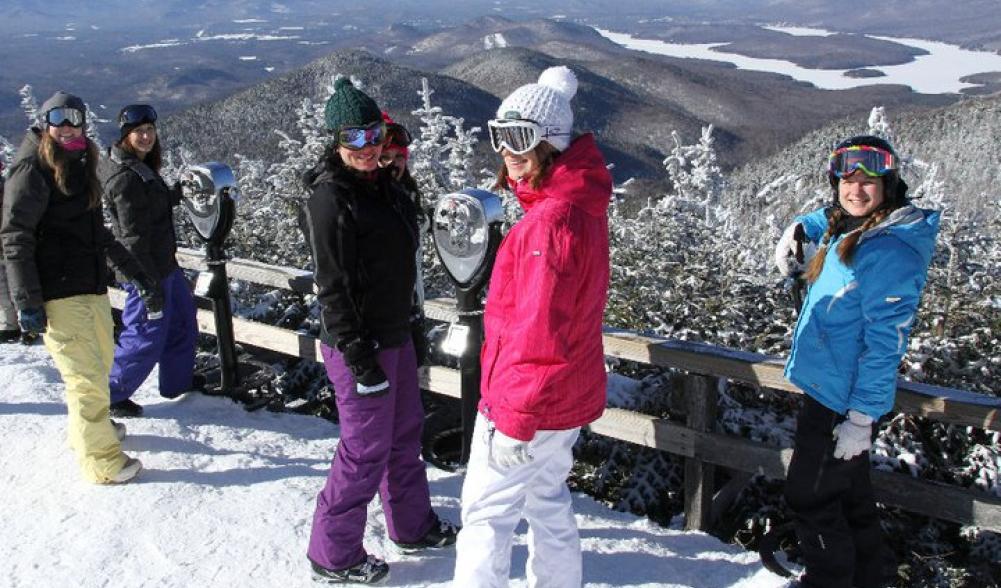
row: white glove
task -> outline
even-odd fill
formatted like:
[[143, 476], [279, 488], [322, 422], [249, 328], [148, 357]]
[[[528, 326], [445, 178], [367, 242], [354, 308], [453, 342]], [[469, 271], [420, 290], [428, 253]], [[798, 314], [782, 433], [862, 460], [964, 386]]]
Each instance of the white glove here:
[[492, 433], [491, 438], [489, 460], [498, 468], [504, 470], [527, 463], [534, 458], [529, 451], [529, 442], [512, 438], [495, 428]]
[[849, 460], [858, 455], [870, 450], [872, 443], [871, 439], [873, 419], [867, 415], [853, 409], [848, 411], [847, 419], [833, 428], [833, 436], [836, 442], [833, 454], [835, 458]]
[[807, 237], [802, 223], [794, 222], [785, 229], [775, 249], [775, 263], [781, 274], [785, 277], [793, 277], [803, 273], [817, 251], [817, 246]]

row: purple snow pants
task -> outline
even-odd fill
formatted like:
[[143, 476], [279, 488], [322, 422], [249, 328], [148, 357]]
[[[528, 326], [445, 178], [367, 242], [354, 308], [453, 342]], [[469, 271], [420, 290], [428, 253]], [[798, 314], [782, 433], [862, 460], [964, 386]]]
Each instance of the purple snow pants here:
[[196, 309], [189, 284], [181, 269], [176, 269], [161, 282], [164, 300], [163, 318], [156, 320], [148, 320], [145, 306], [132, 284], [122, 284], [128, 295], [122, 317], [124, 326], [115, 349], [114, 360], [110, 377], [111, 403], [117, 402], [130, 398], [149, 375], [155, 365], [159, 362], [159, 393], [165, 397], [175, 397], [191, 388], [197, 335]]
[[329, 569], [343, 569], [360, 563], [367, 555], [363, 545], [368, 505], [378, 491], [382, 500], [388, 535], [393, 541], [414, 542], [424, 537], [437, 519], [431, 508], [425, 465], [421, 458], [421, 439], [424, 415], [417, 376], [416, 358], [412, 343], [408, 341], [405, 345], [378, 351], [378, 362], [387, 376], [390, 386], [388, 393], [375, 398], [357, 395], [355, 381], [341, 353], [323, 344], [321, 350], [327, 374], [334, 387], [340, 425], [340, 439], [325, 486], [318, 496], [307, 556], [314, 562]]

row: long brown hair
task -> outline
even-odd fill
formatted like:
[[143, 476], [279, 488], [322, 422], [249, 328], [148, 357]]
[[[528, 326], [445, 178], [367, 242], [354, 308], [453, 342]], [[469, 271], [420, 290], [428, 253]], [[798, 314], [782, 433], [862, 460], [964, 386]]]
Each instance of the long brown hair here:
[[[530, 184], [533, 189], [538, 189], [548, 173], [560, 151], [546, 141], [542, 141], [532, 150], [539, 162], [539, 168], [530, 178]], [[506, 166], [502, 160], [500, 164], [494, 189], [508, 189], [508, 180], [509, 178]]]
[[[828, 220], [828, 228], [821, 241], [821, 246], [811, 261], [803, 276], [811, 285], [818, 278], [824, 266], [826, 256], [830, 242], [838, 233], [847, 213], [839, 206], [834, 206], [833, 212]], [[837, 246], [837, 252], [842, 262], [847, 265], [851, 263], [859, 241], [863, 233], [882, 222], [893, 210], [889, 208], [882, 208], [870, 214], [859, 228], [849, 233]]]
[[[162, 155], [158, 129], [156, 139], [150, 151], [146, 154], [145, 158], [140, 158], [144, 163], [154, 171], [159, 174], [162, 166]], [[127, 134], [114, 145], [121, 149], [134, 155], [138, 158], [139, 155], [132, 143], [128, 140], [129, 134]]]
[[[42, 130], [38, 151], [38, 156], [42, 165], [52, 173], [58, 190], [65, 196], [70, 196], [72, 188], [68, 185], [69, 179], [69, 168], [71, 161], [69, 156], [47, 132]], [[98, 177], [97, 168], [99, 157], [98, 148], [91, 140], [87, 139], [85, 179], [88, 199], [88, 207], [92, 209], [100, 207], [102, 191]]]

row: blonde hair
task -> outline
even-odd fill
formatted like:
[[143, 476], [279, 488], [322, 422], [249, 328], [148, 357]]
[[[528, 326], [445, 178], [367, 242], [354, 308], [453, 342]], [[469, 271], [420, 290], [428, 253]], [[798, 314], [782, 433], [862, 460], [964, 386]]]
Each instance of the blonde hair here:
[[[70, 160], [66, 153], [47, 132], [42, 132], [39, 146], [37, 151], [39, 160], [43, 166], [52, 173], [57, 188], [64, 196], [71, 196], [71, 190], [68, 184], [68, 180]], [[87, 144], [85, 177], [88, 200], [88, 208], [93, 209], [101, 206], [101, 196], [102, 192], [97, 171], [99, 155], [96, 145], [88, 139]]]

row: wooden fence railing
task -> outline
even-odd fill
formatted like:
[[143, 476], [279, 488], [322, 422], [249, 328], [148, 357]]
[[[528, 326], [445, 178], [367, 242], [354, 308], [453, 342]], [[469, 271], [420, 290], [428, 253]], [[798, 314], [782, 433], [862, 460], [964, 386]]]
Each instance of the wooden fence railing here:
[[[606, 356], [686, 371], [681, 378], [686, 421], [682, 423], [611, 407], [588, 428], [595, 433], [685, 457], [685, 504], [687, 528], [704, 530], [751, 475], [760, 474], [773, 479], [784, 479], [791, 455], [791, 449], [781, 450], [756, 442], [715, 431], [715, 407], [721, 378], [792, 393], [801, 392], [784, 379], [782, 359], [708, 345], [647, 336], [608, 328], [603, 335]], [[1001, 499], [984, 492], [914, 478], [900, 473], [873, 470], [873, 479], [879, 501], [908, 511], [1001, 532]], [[895, 410], [952, 424], [1001, 431], [1001, 399], [970, 392], [902, 381], [898, 385]], [[234, 331], [237, 342], [319, 362], [318, 341], [309, 335], [234, 317]], [[226, 267], [230, 278], [303, 293], [312, 292], [313, 285], [310, 272], [233, 258]], [[434, 393], [459, 398], [459, 371], [432, 365], [422, 377], [424, 387]], [[450, 321], [456, 317], [449, 300], [427, 300], [424, 311], [432, 319]], [[203, 257], [194, 250], [179, 251], [180, 264], [187, 269], [205, 269]], [[734, 474], [729, 485], [714, 493], [714, 467], [728, 468]], [[198, 319], [200, 331], [214, 335], [212, 312], [200, 309]], [[121, 294], [117, 294], [112, 301], [121, 307]]]

